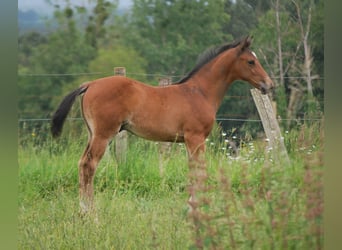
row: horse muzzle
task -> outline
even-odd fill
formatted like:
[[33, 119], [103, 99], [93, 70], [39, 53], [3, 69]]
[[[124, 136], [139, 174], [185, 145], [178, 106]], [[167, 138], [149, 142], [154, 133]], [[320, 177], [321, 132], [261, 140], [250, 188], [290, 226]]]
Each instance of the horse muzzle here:
[[265, 82], [261, 82], [259, 86], [260, 86], [259, 89], [260, 90], [262, 94], [267, 94], [271, 92], [272, 90], [273, 92], [274, 86], [274, 85], [272, 81], [270, 81], [266, 83]]

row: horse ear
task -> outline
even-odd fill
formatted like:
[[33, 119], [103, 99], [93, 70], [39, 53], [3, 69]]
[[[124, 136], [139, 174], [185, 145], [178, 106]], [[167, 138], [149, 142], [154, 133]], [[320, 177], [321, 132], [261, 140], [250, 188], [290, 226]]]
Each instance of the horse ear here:
[[245, 38], [241, 40], [239, 47], [239, 53], [240, 53], [244, 52], [244, 50], [249, 48], [252, 42], [253, 37], [252, 36], [249, 36], [245, 37]]

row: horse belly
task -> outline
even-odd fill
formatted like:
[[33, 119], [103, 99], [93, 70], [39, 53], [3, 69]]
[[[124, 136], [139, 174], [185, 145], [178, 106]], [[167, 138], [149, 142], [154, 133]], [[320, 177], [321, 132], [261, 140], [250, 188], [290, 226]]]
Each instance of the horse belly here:
[[176, 119], [159, 119], [162, 117], [158, 117], [151, 115], [147, 117], [141, 117], [130, 120], [125, 128], [126, 130], [142, 138], [154, 141], [180, 142], [184, 142], [184, 134], [180, 125]]
[[158, 128], [143, 126], [127, 126], [129, 127], [125, 128], [126, 130], [142, 138], [149, 140], [155, 141], [176, 142], [184, 142], [184, 133], [182, 132], [176, 132]]

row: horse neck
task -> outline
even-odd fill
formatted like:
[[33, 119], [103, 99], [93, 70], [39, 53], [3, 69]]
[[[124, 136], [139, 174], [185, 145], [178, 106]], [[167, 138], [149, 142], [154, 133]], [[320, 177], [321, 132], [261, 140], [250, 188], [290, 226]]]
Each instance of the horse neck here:
[[226, 55], [222, 55], [210, 62], [204, 66], [193, 76], [191, 84], [193, 84], [200, 88], [202, 92], [206, 98], [213, 106], [216, 111], [217, 111], [223, 99], [225, 94], [230, 86], [234, 80], [236, 80], [230, 69], [232, 68], [233, 60], [229, 59], [232, 56], [228, 57]]

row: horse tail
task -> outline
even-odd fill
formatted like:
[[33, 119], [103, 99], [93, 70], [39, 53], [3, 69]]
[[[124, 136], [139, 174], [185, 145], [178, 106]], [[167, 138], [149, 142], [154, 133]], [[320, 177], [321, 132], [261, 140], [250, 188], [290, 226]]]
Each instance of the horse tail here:
[[61, 134], [64, 122], [77, 96], [82, 94], [85, 93], [88, 88], [88, 84], [83, 84], [77, 89], [71, 92], [66, 96], [64, 98], [60, 104], [58, 108], [53, 115], [51, 125], [51, 132], [53, 137], [56, 138]]

